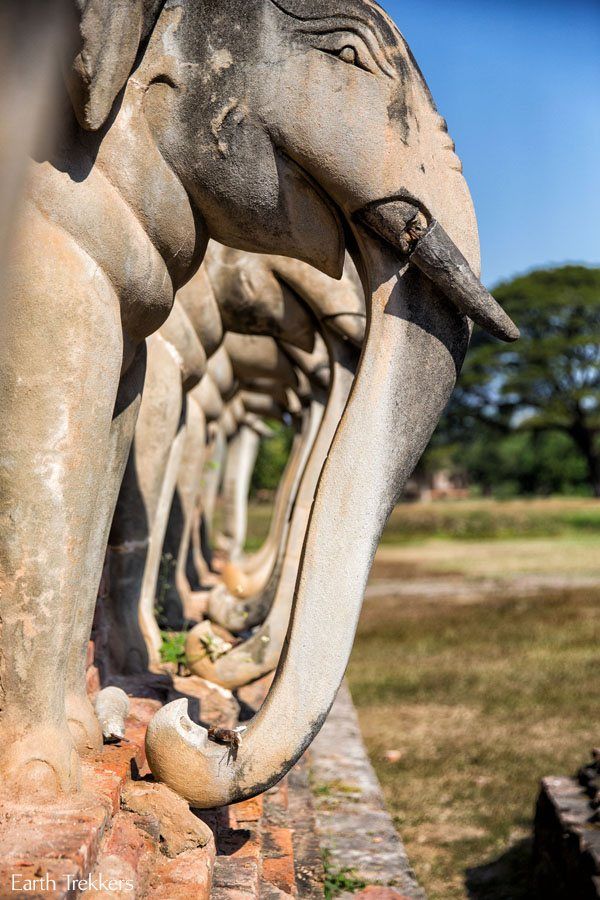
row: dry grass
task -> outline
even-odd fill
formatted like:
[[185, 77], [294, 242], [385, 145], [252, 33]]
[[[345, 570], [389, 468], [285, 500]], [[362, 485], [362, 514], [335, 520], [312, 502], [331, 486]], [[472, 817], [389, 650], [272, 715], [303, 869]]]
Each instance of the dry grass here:
[[[504, 596], [463, 607], [450, 601], [385, 597], [366, 601], [348, 674], [365, 740], [411, 860], [431, 900], [523, 900], [531, 896], [529, 882], [529, 836], [538, 783], [542, 775], [574, 772], [598, 741], [597, 712], [598, 643], [600, 639], [600, 587], [582, 592], [563, 590], [537, 597]], [[488, 546], [485, 559], [499, 569], [505, 556], [503, 542], [496, 543], [497, 560]], [[408, 570], [396, 562], [396, 577], [420, 570], [413, 557]], [[400, 751], [397, 763], [385, 761], [388, 750]], [[555, 559], [570, 555], [554, 541]], [[421, 570], [426, 573], [433, 561], [430, 554]], [[385, 565], [385, 577], [390, 577], [390, 562]], [[452, 544], [461, 554], [468, 549]]]

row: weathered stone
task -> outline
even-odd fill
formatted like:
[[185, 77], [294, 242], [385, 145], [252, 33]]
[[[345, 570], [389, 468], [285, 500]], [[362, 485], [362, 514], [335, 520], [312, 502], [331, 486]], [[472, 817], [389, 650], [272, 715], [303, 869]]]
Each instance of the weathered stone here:
[[595, 821], [595, 807], [586, 787], [573, 778], [552, 776], [542, 780], [536, 808], [534, 831], [534, 880], [539, 895], [550, 900], [570, 900], [576, 896], [579, 900], [598, 900], [600, 896], [600, 832]]
[[257, 861], [250, 859], [223, 857], [216, 857], [211, 894], [212, 900], [249, 900], [258, 896], [259, 874]]
[[213, 840], [212, 832], [205, 823], [190, 811], [188, 804], [164, 785], [145, 782], [131, 782], [122, 790], [122, 807], [141, 816], [149, 816], [159, 821], [162, 850], [168, 857], [174, 857], [185, 851], [204, 846]]
[[351, 868], [355, 877], [369, 885], [373, 883], [380, 889], [392, 887], [407, 898], [422, 900], [424, 894], [417, 884], [403, 846], [385, 806], [382, 791], [367, 755], [361, 736], [356, 713], [346, 683], [341, 688], [327, 720], [312, 746], [309, 756], [312, 784], [320, 789], [315, 799], [318, 836], [321, 844], [329, 853], [333, 869]]

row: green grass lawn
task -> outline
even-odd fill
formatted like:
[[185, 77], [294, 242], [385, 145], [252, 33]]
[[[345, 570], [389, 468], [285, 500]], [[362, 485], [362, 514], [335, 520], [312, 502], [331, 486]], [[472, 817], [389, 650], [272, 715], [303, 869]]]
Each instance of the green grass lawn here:
[[464, 540], [501, 539], [531, 537], [547, 537], [568, 534], [590, 534], [600, 536], [600, 504], [597, 500], [585, 498], [543, 498], [500, 501], [485, 499], [406, 504], [401, 504], [393, 511], [381, 541], [384, 545], [410, 542], [429, 537]]

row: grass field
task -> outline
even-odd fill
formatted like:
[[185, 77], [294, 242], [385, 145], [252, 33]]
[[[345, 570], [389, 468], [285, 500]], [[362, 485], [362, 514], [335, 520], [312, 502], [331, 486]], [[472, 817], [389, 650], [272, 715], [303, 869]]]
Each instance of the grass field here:
[[[548, 498], [550, 499], [497, 501], [485, 499], [414, 504], [401, 504], [393, 511], [382, 538], [382, 545], [412, 544], [430, 538], [457, 540], [519, 539], [523, 537], [552, 537], [560, 535], [572, 535], [600, 537], [600, 503], [594, 499], [580, 498]], [[260, 505], [254, 504], [250, 507], [247, 549], [251, 551], [259, 546], [268, 531], [271, 508], [268, 504]]]
[[[462, 540], [445, 524], [448, 508], [424, 510], [404, 506], [397, 510], [372, 573], [371, 586], [390, 585], [390, 592], [366, 599], [348, 674], [365, 741], [411, 861], [431, 900], [524, 900], [530, 898], [531, 824], [539, 780], [543, 775], [572, 773], [585, 761], [591, 747], [600, 744], [598, 689], [600, 630], [600, 512], [587, 503], [547, 501], [528, 511], [527, 503], [497, 504], [503, 522], [514, 516], [522, 533], [537, 535], [546, 502], [554, 536], [518, 537], [505, 526], [493, 530], [506, 539]], [[407, 512], [419, 521], [437, 522], [428, 536], [408, 537], [403, 527], [396, 545], [388, 537], [399, 532], [395, 522]], [[462, 582], [499, 578], [497, 591], [466, 603], [460, 601]], [[483, 502], [452, 506], [464, 522], [477, 513], [493, 519], [495, 506]], [[520, 589], [522, 576], [544, 575], [546, 588], [532, 595]], [[457, 595], [439, 597], [430, 587], [447, 576]], [[597, 586], [570, 588], [569, 578], [597, 578]], [[394, 595], [394, 582], [410, 588], [411, 594]], [[552, 588], [554, 574], [562, 587]]]
[[[539, 781], [543, 775], [572, 773], [585, 761], [591, 747], [600, 743], [598, 688], [600, 625], [600, 503], [588, 500], [494, 501], [481, 500], [397, 507], [386, 530], [370, 583], [379, 596], [367, 596], [348, 673], [365, 740], [411, 861], [431, 900], [523, 900], [530, 897], [531, 823]], [[269, 509], [264, 507], [252, 512], [252, 543], [255, 547], [268, 526]], [[525, 578], [544, 577], [542, 590], [525, 590]], [[477, 598], [477, 584], [496, 579], [496, 587]], [[467, 603], [462, 600], [461, 586], [476, 586]], [[432, 589], [441, 582], [450, 587], [443, 596]], [[592, 582], [583, 587], [575, 585], [582, 575]], [[411, 589], [399, 596], [397, 586]]]

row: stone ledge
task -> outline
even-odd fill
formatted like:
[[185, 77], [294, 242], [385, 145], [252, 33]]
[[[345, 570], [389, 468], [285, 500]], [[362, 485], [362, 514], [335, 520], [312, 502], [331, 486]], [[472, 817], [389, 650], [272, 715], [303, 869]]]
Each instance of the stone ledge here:
[[402, 844], [385, 805], [381, 788], [367, 755], [359, 728], [357, 715], [347, 685], [343, 682], [327, 720], [309, 750], [311, 775], [315, 797], [318, 838], [322, 847], [327, 849], [333, 870], [351, 868], [355, 878], [366, 883], [366, 889], [360, 893], [338, 895], [342, 898], [348, 897], [397, 898], [403, 897], [409, 900], [423, 900], [425, 894], [418, 885]]
[[573, 778], [552, 776], [543, 779], [537, 803], [534, 830], [534, 875], [538, 895], [548, 900], [600, 900], [600, 822], [598, 818], [598, 809], [585, 786]]

